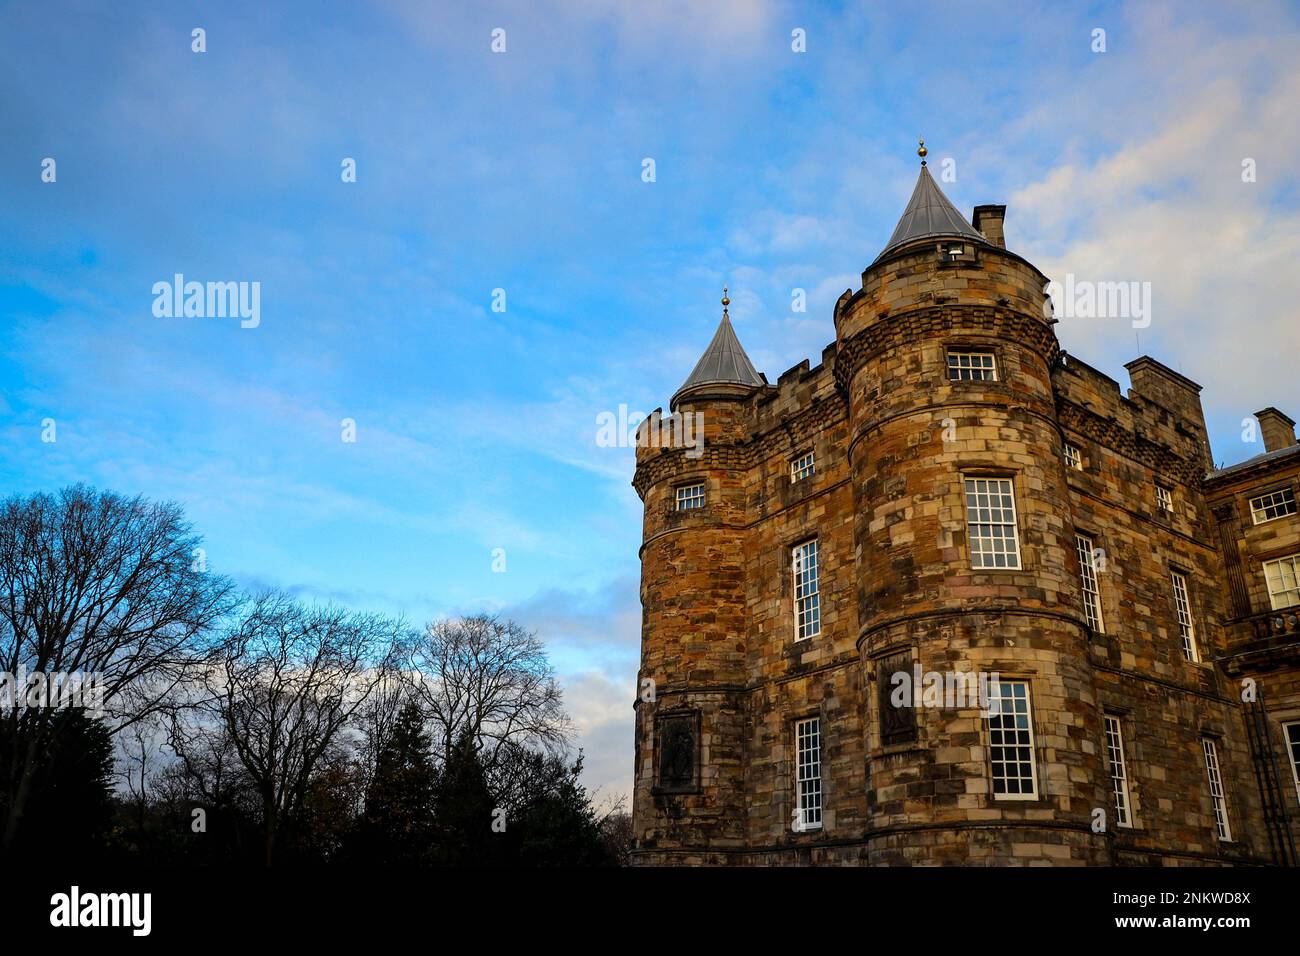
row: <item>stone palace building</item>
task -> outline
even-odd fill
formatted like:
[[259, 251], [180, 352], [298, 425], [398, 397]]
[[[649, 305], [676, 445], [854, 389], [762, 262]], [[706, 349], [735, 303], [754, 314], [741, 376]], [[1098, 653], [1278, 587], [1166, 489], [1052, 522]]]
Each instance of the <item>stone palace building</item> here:
[[634, 862], [645, 865], [1132, 865], [1295, 864], [1300, 834], [1300, 454], [1292, 420], [1272, 407], [1256, 413], [1264, 451], [1234, 466], [1214, 469], [1197, 384], [1148, 356], [1128, 362], [1129, 390], [1059, 348], [1044, 274], [1004, 244], [1004, 205], [979, 205], [968, 222], [941, 192], [923, 163], [915, 190], [889, 242], [834, 307], [835, 339], [814, 368], [806, 360], [769, 383], [744, 354], [725, 309], [714, 340], [671, 402], [667, 425], [687, 415], [704, 429], [702, 447], [651, 441], [638, 446], [634, 486], [644, 502], [642, 654], [635, 726]]

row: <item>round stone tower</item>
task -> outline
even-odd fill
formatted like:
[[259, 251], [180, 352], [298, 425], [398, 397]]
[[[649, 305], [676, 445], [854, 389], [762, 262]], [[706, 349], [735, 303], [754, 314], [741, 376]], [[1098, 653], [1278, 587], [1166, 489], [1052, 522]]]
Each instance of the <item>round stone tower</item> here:
[[[1106, 863], [1107, 841], [1093, 830], [1093, 809], [1111, 806], [1100, 782], [1108, 780], [1096, 742], [1103, 739], [1089, 665], [1089, 633], [1080, 611], [1078, 557], [1050, 375], [1059, 354], [1043, 274], [1003, 246], [1002, 207], [978, 207], [975, 229], [947, 200], [924, 165], [912, 196], [890, 242], [864, 273], [862, 289], [836, 305], [837, 378], [848, 396], [860, 629], [858, 639], [870, 696], [869, 857], [872, 863]], [[977, 696], [982, 675], [990, 675], [993, 714]]]
[[748, 397], [765, 383], [742, 349], [729, 320], [725, 291], [722, 318], [714, 337], [697, 366], [670, 402], [670, 416], [654, 413], [639, 431], [634, 485], [645, 503], [642, 561], [642, 662], [636, 706], [636, 759], [633, 822], [640, 863], [729, 863], [727, 851], [743, 848], [746, 819], [744, 788], [745, 586], [743, 561], [746, 529], [744, 413]]

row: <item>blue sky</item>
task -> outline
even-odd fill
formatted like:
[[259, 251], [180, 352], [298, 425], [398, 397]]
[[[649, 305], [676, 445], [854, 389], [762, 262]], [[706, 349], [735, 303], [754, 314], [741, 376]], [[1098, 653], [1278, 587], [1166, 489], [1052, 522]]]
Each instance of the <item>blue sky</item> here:
[[[725, 281], [740, 338], [769, 380], [833, 341], [830, 307], [886, 242], [916, 178], [915, 139], [925, 134], [933, 170], [954, 159], [957, 180], [941, 185], [965, 215], [975, 203], [1006, 202], [1008, 244], [1049, 274], [1153, 282], [1153, 320], [1139, 348], [1201, 382], [1217, 460], [1235, 462], [1263, 449], [1241, 443], [1241, 419], [1270, 404], [1299, 417], [1297, 263], [1300, 259], [1300, 24], [1294, 5], [981, 3], [531, 2], [510, 3], [17, 3], [0, 3], [0, 490], [24, 493], [77, 481], [181, 502], [207, 540], [210, 565], [243, 581], [424, 619], [483, 608], [511, 615], [547, 639], [588, 756], [588, 782], [609, 796], [627, 791], [639, 625], [637, 548], [642, 527], [629, 450], [596, 446], [598, 413], [664, 405], [713, 334]], [[154, 317], [151, 287], [179, 272], [191, 279], [261, 282], [261, 325], [247, 330], [231, 319]], [[1121, 381], [1139, 347], [1128, 321], [1065, 321], [1057, 328], [1064, 347]], [[791, 289], [807, 289], [808, 312], [791, 313]], [[357, 183], [340, 182], [343, 157], [357, 160]], [[206, 29], [207, 53], [190, 52], [193, 28]], [[340, 441], [341, 419], [357, 421], [357, 442]], [[42, 419], [57, 421], [57, 443], [41, 442]], [[507, 573], [492, 573], [492, 549], [506, 549]], [[57, 182], [41, 182], [43, 158], [57, 160]], [[793, 29], [806, 30], [807, 53], [791, 51]], [[1242, 159], [1256, 160], [1257, 181], [1242, 183]], [[643, 158], [656, 160], [656, 182], [641, 181]], [[506, 30], [506, 53], [489, 49], [496, 27]], [[1106, 53], [1092, 52], [1095, 28], [1106, 30]], [[495, 288], [506, 290], [506, 312], [491, 311]]]

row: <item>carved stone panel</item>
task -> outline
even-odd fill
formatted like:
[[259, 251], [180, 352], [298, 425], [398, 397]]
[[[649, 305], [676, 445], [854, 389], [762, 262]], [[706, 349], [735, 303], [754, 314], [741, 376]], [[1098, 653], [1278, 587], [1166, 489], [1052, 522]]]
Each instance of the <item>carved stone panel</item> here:
[[[918, 737], [915, 706], [897, 707], [892, 698], [896, 684], [892, 677], [897, 671], [908, 674], [908, 682], [903, 687], [910, 687], [913, 667], [911, 650], [903, 650], [880, 659], [877, 664], [877, 682], [881, 743], [884, 747], [917, 742]], [[907, 703], [911, 704], [910, 694]]]
[[697, 790], [699, 777], [699, 712], [683, 712], [659, 717], [656, 733], [658, 789], [662, 792], [687, 792]]

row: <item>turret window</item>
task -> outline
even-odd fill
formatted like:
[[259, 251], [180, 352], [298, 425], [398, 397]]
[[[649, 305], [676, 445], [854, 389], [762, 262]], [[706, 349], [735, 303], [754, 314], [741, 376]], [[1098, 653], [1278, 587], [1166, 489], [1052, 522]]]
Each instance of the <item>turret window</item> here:
[[1115, 805], [1117, 826], [1126, 828], [1133, 826], [1130, 808], [1130, 795], [1127, 777], [1122, 730], [1120, 718], [1109, 715], [1104, 715], [1107, 761], [1110, 772]]
[[949, 350], [947, 354], [948, 376], [950, 381], [997, 381], [995, 355], [990, 352]]
[[1011, 479], [995, 478], [964, 478], [968, 535], [971, 563], [972, 568], [1020, 569], [1016, 513]]
[[800, 481], [813, 475], [815, 471], [815, 460], [814, 453], [810, 451], [796, 458], [791, 461], [791, 481], [796, 482]]
[[794, 605], [796, 625], [796, 641], [820, 634], [819, 567], [818, 540], [813, 539], [794, 548], [792, 554], [792, 566], [795, 598]]
[[1163, 511], [1171, 513], [1174, 511], [1172, 490], [1165, 486], [1156, 483], [1155, 490], [1156, 505]]
[[1202, 742], [1208, 782], [1211, 796], [1217, 834], [1220, 841], [1231, 841], [1232, 837], [1227, 812], [1226, 799], [1215, 741], [1209, 738], [1202, 738]]
[[820, 720], [815, 717], [795, 722], [797, 780], [797, 806], [793, 828], [798, 832], [820, 829], [822, 825], [822, 788], [820, 754]]
[[1194, 663], [1200, 661], [1195, 634], [1195, 626], [1192, 615], [1186, 576], [1182, 572], [1172, 571], [1171, 575], [1176, 613], [1183, 652], [1186, 659]]
[[705, 503], [705, 487], [702, 482], [688, 485], [681, 486], [676, 489], [676, 510], [680, 511], [703, 508]]
[[1104, 633], [1104, 625], [1097, 573], [1100, 562], [1099, 555], [1092, 539], [1084, 535], [1076, 534], [1076, 543], [1081, 572], [1081, 579], [1085, 617], [1090, 628], [1097, 633]]
[[1023, 800], [1037, 798], [1032, 713], [1028, 682], [1020, 680], [990, 682], [989, 694], [988, 725], [993, 796], [1000, 800]]
[[1073, 444], [1065, 443], [1063, 451], [1064, 460], [1067, 467], [1076, 470], [1083, 470], [1082, 458], [1080, 450]]

